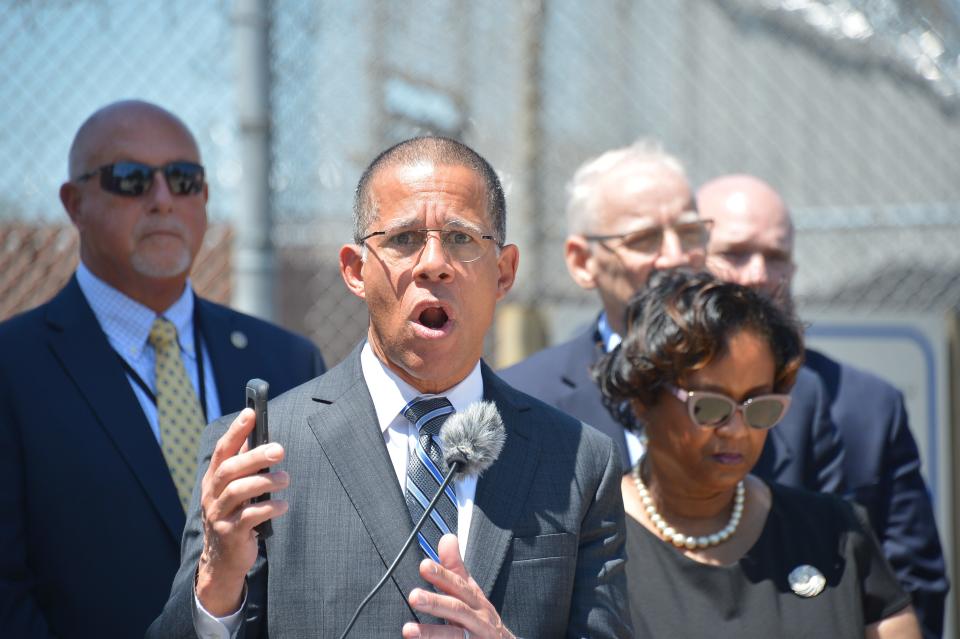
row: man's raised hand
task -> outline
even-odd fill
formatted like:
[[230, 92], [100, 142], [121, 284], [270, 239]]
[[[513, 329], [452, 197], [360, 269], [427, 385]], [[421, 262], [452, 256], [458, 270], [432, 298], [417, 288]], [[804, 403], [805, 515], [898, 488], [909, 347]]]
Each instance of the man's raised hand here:
[[197, 574], [196, 592], [202, 606], [214, 616], [223, 617], [236, 612], [241, 606], [246, 574], [254, 564], [259, 549], [254, 527], [262, 522], [279, 516], [286, 512], [288, 505], [285, 500], [273, 499], [252, 504], [251, 499], [265, 493], [274, 493], [289, 486], [289, 476], [285, 471], [258, 472], [284, 459], [284, 450], [278, 443], [268, 443], [248, 451], [247, 438], [255, 423], [254, 411], [248, 408], [241, 411], [217, 443], [201, 484], [201, 514], [204, 531], [204, 543]]

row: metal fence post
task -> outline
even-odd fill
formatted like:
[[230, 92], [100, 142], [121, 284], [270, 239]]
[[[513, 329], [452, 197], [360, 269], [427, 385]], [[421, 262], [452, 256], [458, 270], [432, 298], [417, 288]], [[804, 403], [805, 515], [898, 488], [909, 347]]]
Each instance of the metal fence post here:
[[238, 118], [239, 122], [242, 176], [239, 186], [240, 194], [235, 226], [235, 235], [233, 305], [240, 310], [270, 320], [276, 317], [274, 295], [275, 253], [272, 238], [272, 214], [269, 182], [271, 166], [270, 61], [270, 20], [268, 0], [236, 0], [233, 21]]

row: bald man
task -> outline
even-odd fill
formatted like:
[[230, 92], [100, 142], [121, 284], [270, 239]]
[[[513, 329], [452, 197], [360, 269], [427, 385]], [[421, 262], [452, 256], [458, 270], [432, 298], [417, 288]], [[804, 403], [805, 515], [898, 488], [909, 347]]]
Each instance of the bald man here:
[[[918, 450], [910, 430], [902, 394], [882, 379], [808, 348], [805, 369], [813, 372], [826, 388], [830, 414], [842, 436], [847, 453], [844, 457], [844, 478], [852, 498], [866, 507], [873, 527], [904, 588], [910, 593], [926, 638], [942, 636], [944, 601], [949, 586], [929, 493], [920, 472]], [[770, 185], [750, 175], [734, 175], [717, 178], [702, 186], [696, 197], [702, 216], [713, 220], [707, 263], [716, 276], [764, 291], [787, 309], [793, 306], [791, 286], [795, 268], [793, 257], [794, 228], [784, 201]], [[792, 406], [790, 415], [798, 415]]]
[[0, 634], [11, 637], [140, 637], [162, 609], [179, 562], [179, 545], [195, 468], [197, 437], [207, 421], [242, 408], [245, 381], [261, 376], [276, 394], [314, 377], [325, 369], [318, 349], [303, 338], [195, 296], [188, 276], [206, 231], [208, 188], [196, 141], [182, 121], [156, 105], [127, 100], [102, 107], [79, 128], [69, 153], [69, 177], [60, 190], [61, 200], [80, 237], [80, 265], [71, 280], [50, 302], [0, 325], [0, 526]]

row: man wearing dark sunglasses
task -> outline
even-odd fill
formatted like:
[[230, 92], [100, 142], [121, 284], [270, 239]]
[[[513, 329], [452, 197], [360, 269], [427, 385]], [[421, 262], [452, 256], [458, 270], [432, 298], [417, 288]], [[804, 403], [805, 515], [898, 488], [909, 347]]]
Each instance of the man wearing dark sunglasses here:
[[[604, 406], [600, 391], [588, 371], [599, 358], [616, 347], [624, 330], [624, 313], [630, 298], [645, 287], [653, 271], [682, 267], [703, 268], [711, 224], [697, 209], [682, 163], [651, 141], [640, 141], [632, 146], [606, 152], [580, 166], [568, 187], [568, 236], [564, 248], [568, 269], [575, 282], [584, 289], [596, 289], [604, 307], [597, 320], [574, 338], [544, 350], [501, 372], [511, 384], [607, 433], [617, 443], [624, 468], [633, 468], [644, 450], [639, 438], [616, 421]], [[804, 402], [801, 410], [822, 406], [820, 414], [806, 413], [798, 419], [789, 412], [786, 420], [771, 432], [755, 472], [783, 483], [818, 490], [836, 490], [842, 483], [842, 449], [836, 428], [831, 424], [822, 402]], [[822, 388], [815, 381], [803, 392], [822, 393]]]
[[[871, 524], [884, 547], [884, 551], [905, 590], [910, 593], [926, 639], [942, 636], [945, 599], [949, 586], [929, 492], [920, 471], [921, 467], [917, 446], [910, 431], [902, 393], [880, 378], [833, 359], [809, 348], [802, 372], [812, 373], [826, 387], [829, 412], [842, 436], [847, 451], [843, 469], [850, 496], [867, 508]], [[698, 190], [697, 199], [702, 214], [714, 221], [708, 252], [708, 266], [718, 277], [761, 290], [787, 309], [792, 308], [791, 282], [795, 269], [793, 258], [794, 226], [781, 196], [768, 184], [752, 176], [734, 175], [713, 179]], [[794, 406], [809, 401], [802, 395], [805, 379], [800, 375], [792, 392]]]
[[303, 338], [195, 296], [188, 277], [206, 230], [208, 189], [196, 142], [186, 126], [172, 114], [150, 103], [129, 101], [108, 105], [95, 113], [79, 128], [69, 153], [69, 178], [59, 191], [64, 206], [80, 236], [80, 265], [66, 286], [49, 303], [0, 325], [0, 484], [0, 546], [0, 635], [15, 637], [136, 637], [160, 614], [179, 562], [179, 546], [195, 470], [196, 446], [205, 422], [243, 408], [242, 387], [253, 376], [268, 380], [275, 395], [316, 376], [325, 369], [318, 349]]

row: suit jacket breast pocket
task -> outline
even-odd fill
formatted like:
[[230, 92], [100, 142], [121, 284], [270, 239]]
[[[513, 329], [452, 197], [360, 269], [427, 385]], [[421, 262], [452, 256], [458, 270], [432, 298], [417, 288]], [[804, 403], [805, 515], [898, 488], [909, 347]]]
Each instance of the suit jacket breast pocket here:
[[541, 535], [514, 537], [511, 548], [512, 560], [502, 573], [498, 586], [492, 594], [491, 602], [502, 602], [504, 622], [519, 636], [554, 637], [564, 636], [570, 613], [572, 593], [576, 574], [578, 538], [573, 534], [561, 532]]
[[533, 536], [515, 537], [512, 542], [512, 559], [513, 563], [553, 559], [568, 559], [576, 557], [577, 549], [577, 537], [570, 533], [562, 532]]

